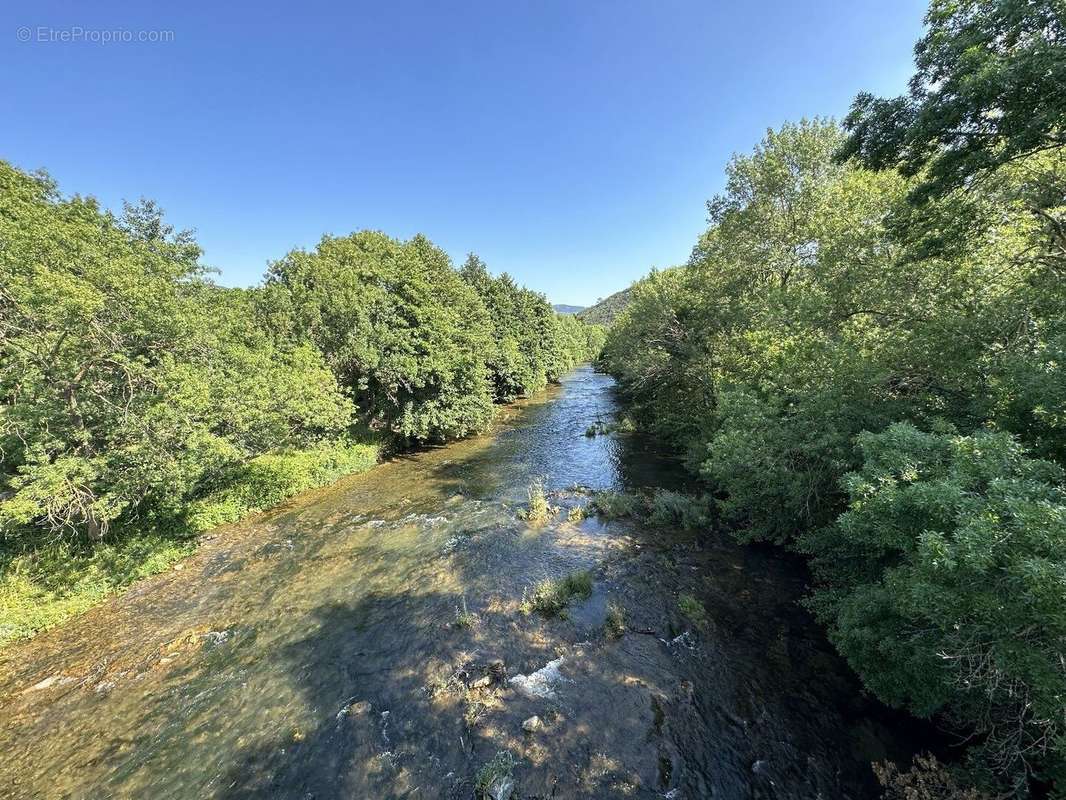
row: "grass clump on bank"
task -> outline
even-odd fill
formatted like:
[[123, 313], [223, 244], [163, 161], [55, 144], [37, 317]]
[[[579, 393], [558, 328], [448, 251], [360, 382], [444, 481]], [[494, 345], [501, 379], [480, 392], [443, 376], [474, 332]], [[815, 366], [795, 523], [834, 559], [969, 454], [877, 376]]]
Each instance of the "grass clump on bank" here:
[[674, 526], [689, 530], [696, 530], [708, 527], [711, 523], [710, 507], [712, 501], [706, 498], [697, 498], [677, 492], [658, 488], [648, 502], [648, 520], [651, 524], [661, 526]]
[[31, 637], [85, 611], [139, 579], [161, 572], [194, 551], [196, 542], [192, 538], [180, 539], [156, 533], [139, 533], [96, 544], [55, 540], [21, 541], [18, 546], [0, 552], [0, 647]]
[[269, 508], [305, 490], [325, 485], [343, 476], [367, 470], [377, 462], [379, 449], [375, 443], [334, 444], [290, 453], [272, 453], [255, 458], [229, 473], [216, 487], [190, 503], [180, 517], [138, 525], [116, 525], [103, 542], [54, 538], [50, 535], [28, 533], [0, 544], [0, 647], [33, 636], [83, 612], [141, 579], [162, 572], [195, 551], [197, 536], [218, 525], [234, 522], [249, 514]]
[[571, 601], [576, 598], [587, 599], [592, 593], [593, 579], [590, 570], [573, 572], [559, 579], [544, 579], [525, 591], [521, 607], [523, 613], [529, 614], [535, 611], [549, 617], [562, 615]]
[[366, 471], [376, 464], [380, 455], [380, 446], [370, 443], [337, 444], [285, 453], [270, 453], [251, 460], [232, 471], [217, 487], [191, 502], [184, 516], [184, 523], [191, 532], [199, 533], [220, 525], [236, 521], [249, 514], [268, 509], [303, 491], [332, 483], [341, 477]]

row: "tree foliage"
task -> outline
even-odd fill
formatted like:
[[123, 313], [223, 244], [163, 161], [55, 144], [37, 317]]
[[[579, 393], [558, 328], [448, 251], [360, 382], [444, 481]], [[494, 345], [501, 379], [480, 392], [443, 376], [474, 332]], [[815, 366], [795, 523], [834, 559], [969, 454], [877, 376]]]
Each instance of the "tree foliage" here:
[[[730, 161], [724, 193], [709, 203], [709, 225], [684, 267], [653, 273], [632, 288], [628, 307], [609, 332], [604, 358], [639, 421], [682, 449], [718, 499], [720, 518], [744, 540], [769, 540], [801, 549], [813, 558], [818, 585], [811, 602], [839, 649], [878, 697], [922, 715], [938, 714], [974, 739], [974, 774], [1019, 792], [1033, 776], [1062, 783], [1066, 752], [1062, 711], [1066, 704], [1066, 509], [1062, 465], [1066, 463], [1066, 362], [1063, 357], [1066, 293], [1061, 227], [1066, 169], [1063, 147], [1035, 146], [1006, 126], [998, 131], [1011, 142], [993, 150], [1011, 157], [981, 161], [981, 179], [952, 190], [942, 142], [912, 168], [896, 169], [897, 160], [838, 159], [847, 135], [831, 122], [817, 119], [772, 130], [753, 152]], [[934, 3], [928, 48], [950, 31], [984, 23], [975, 9], [1009, 11], [1008, 4]], [[1033, 33], [1022, 52], [1003, 55], [1006, 62], [1062, 46], [1055, 40], [1036, 42]], [[893, 133], [870, 128], [866, 147], [891, 146]], [[1010, 13], [1035, 14], [1042, 4], [1027, 4]], [[1006, 97], [1021, 91], [1016, 84], [997, 86]], [[1030, 68], [1003, 62], [1005, 72]]]
[[486, 358], [495, 399], [499, 402], [509, 402], [537, 391], [558, 378], [576, 363], [594, 356], [600, 348], [588, 337], [595, 336], [596, 328], [579, 323], [570, 315], [558, 315], [542, 295], [520, 286], [506, 273], [494, 278], [479, 257], [471, 252], [460, 270], [461, 277], [473, 288], [487, 309], [492, 329], [492, 341]]
[[1061, 465], [1030, 458], [1017, 440], [1008, 434], [979, 431], [969, 436], [921, 431], [907, 422], [857, 437], [863, 467], [843, 478], [849, 500], [847, 509], [830, 526], [802, 537], [801, 547], [814, 555], [814, 569], [821, 585], [811, 604], [828, 626], [831, 639], [879, 696], [924, 716], [939, 711], [974, 728], [987, 761], [1000, 773], [1022, 776], [1060, 747], [1066, 727], [1066, 667], [1062, 662], [1066, 630], [1063, 580], [1066, 575], [1066, 483]]
[[278, 343], [258, 326], [247, 292], [221, 289], [205, 281], [198, 265], [199, 251], [188, 235], [170, 232], [152, 206], [128, 207], [125, 219], [114, 219], [87, 199], [60, 200], [52, 186], [0, 163], [0, 399], [0, 456], [3, 468], [0, 526], [5, 530], [31, 523], [100, 539], [119, 516], [136, 516], [147, 508], [174, 511], [174, 504], [237, 463], [270, 449], [298, 447], [344, 433], [352, 410], [319, 353], [306, 345]]
[[906, 176], [923, 175], [915, 190], [917, 198], [943, 194], [967, 184], [972, 178], [1031, 153], [1066, 145], [1062, 121], [1066, 113], [1066, 46], [1066, 6], [1059, 0], [933, 0], [926, 17], [927, 34], [915, 46], [916, 69], [907, 95], [890, 99], [876, 98], [868, 93], [859, 94], [844, 124], [851, 134], [841, 152], [842, 158], [856, 156], [875, 169], [899, 167]]

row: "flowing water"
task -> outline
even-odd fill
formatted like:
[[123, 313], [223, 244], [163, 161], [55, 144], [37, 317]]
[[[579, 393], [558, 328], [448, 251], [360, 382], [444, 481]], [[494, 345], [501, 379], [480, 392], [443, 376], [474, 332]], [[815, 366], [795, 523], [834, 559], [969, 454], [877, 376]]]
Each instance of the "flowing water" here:
[[[727, 539], [650, 527], [630, 520], [567, 522], [565, 509], [588, 501], [573, 485], [630, 491], [682, 482], [678, 466], [632, 434], [585, 438], [586, 427], [615, 413], [611, 379], [581, 367], [545, 396], [509, 409], [494, 434], [403, 457], [220, 532], [189, 560], [59, 629], [0, 654], [0, 796], [23, 798], [471, 798], [478, 769], [502, 750], [514, 755], [515, 798], [856, 798], [876, 796], [870, 761], [910, 755], [906, 726], [866, 698], [797, 601], [805, 591], [803, 565], [775, 551], [738, 546]], [[593, 570], [594, 592], [561, 619], [521, 613], [522, 593], [532, 582], [578, 569]], [[544, 475], [560, 515], [535, 527], [517, 519], [529, 481]], [[678, 610], [679, 593], [692, 593], [707, 609], [706, 623], [696, 626]], [[612, 639], [602, 629], [608, 603], [624, 608], [628, 632]], [[502, 659], [507, 677], [481, 680], [495, 659]], [[521, 723], [536, 714], [542, 725], [528, 734]], [[455, 623], [464, 605], [475, 624]]]

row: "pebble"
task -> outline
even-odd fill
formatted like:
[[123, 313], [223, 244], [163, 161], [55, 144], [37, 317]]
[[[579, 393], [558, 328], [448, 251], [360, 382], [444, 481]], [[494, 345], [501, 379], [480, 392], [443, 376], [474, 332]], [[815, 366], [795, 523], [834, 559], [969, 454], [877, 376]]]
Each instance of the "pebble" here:
[[542, 722], [539, 716], [534, 715], [522, 722], [522, 730], [528, 733], [533, 733], [541, 727]]

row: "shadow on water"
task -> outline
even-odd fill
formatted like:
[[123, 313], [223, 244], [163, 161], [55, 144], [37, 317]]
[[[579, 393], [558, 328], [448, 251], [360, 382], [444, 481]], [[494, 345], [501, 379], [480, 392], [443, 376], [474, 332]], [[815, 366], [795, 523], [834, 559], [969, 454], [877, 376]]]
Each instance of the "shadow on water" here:
[[[515, 519], [531, 478], [543, 476], [563, 506], [584, 503], [571, 484], [622, 490], [677, 481], [678, 465], [635, 436], [584, 436], [587, 427], [615, 413], [610, 379], [584, 367], [548, 396], [512, 409], [494, 435], [410, 455], [220, 534], [178, 570], [146, 582], [71, 624], [2, 654], [0, 795], [7, 797], [470, 798], [478, 768], [504, 749], [515, 755], [516, 797], [857, 798], [875, 796], [870, 760], [909, 757], [915, 728], [867, 699], [798, 603], [806, 585], [803, 565], [776, 552], [624, 521], [568, 523], [563, 513], [539, 528]], [[579, 569], [593, 572], [593, 595], [555, 620], [521, 613], [522, 592], [535, 581]], [[608, 606], [624, 609], [626, 633], [610, 639], [603, 625]], [[695, 622], [678, 608], [681, 592], [697, 597], [707, 613]], [[527, 734], [522, 723], [536, 715], [541, 726]], [[508, 678], [488, 669], [499, 659]]]

